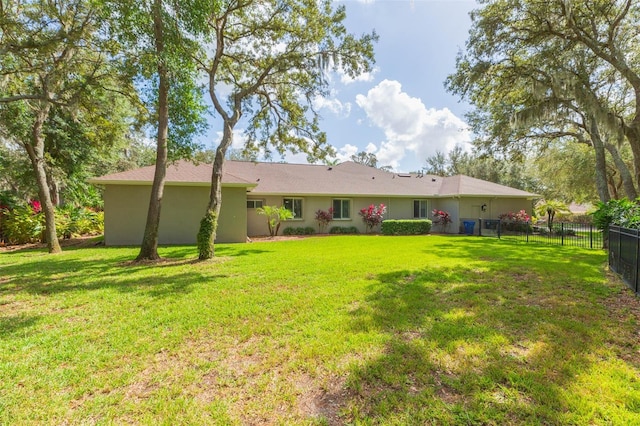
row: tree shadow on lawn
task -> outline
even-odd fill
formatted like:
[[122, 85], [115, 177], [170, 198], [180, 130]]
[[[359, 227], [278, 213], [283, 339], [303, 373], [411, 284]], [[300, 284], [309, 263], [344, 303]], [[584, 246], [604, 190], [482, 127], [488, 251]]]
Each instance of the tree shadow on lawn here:
[[[102, 247], [97, 249], [71, 248], [65, 252], [73, 257], [67, 257], [64, 253], [60, 255], [50, 255], [41, 249], [31, 249], [32, 256], [26, 262], [1, 265], [0, 294], [4, 291], [27, 291], [38, 294], [58, 293], [64, 291], [100, 289], [112, 287], [124, 292], [136, 291], [141, 287], [155, 287], [148, 293], [153, 296], [163, 296], [178, 292], [187, 292], [191, 283], [214, 281], [228, 276], [214, 273], [215, 265], [236, 257], [269, 253], [273, 250], [255, 249], [247, 249], [245, 244], [230, 244], [216, 247], [216, 257], [206, 261], [200, 261], [194, 257], [198, 251], [192, 246], [168, 246], [160, 247], [161, 260], [152, 262], [134, 262], [135, 254], [130, 252], [119, 255], [111, 253], [121, 251], [122, 247]], [[133, 278], [138, 274], [142, 275], [152, 269], [163, 272], [138, 279]], [[177, 279], [171, 269], [182, 269], [189, 271], [181, 273], [182, 279]], [[81, 258], [74, 256], [76, 252], [87, 252], [88, 256]], [[18, 255], [17, 251], [2, 255]], [[165, 287], [166, 291], [158, 290]]]
[[[33, 326], [40, 320], [41, 316], [29, 316], [20, 314], [18, 315], [4, 316], [0, 317], [0, 339], [5, 339], [16, 333], [20, 332]], [[1, 310], [2, 305], [0, 305]]]
[[354, 331], [381, 330], [387, 338], [384, 351], [378, 356], [353, 367], [347, 380], [348, 397], [343, 398], [343, 415], [350, 421], [366, 420], [373, 423], [406, 422], [413, 424], [438, 423], [456, 424], [571, 423], [573, 413], [564, 390], [571, 386], [578, 374], [587, 370], [593, 359], [602, 355], [597, 351], [608, 343], [607, 336], [614, 331], [605, 308], [589, 297], [576, 297], [575, 292], [557, 292], [559, 281], [545, 282], [544, 271], [530, 271], [516, 280], [497, 271], [483, 271], [458, 267], [410, 271], [406, 270], [377, 275], [366, 302], [352, 312]]
[[[227, 275], [215, 273], [210, 266], [212, 262], [204, 263], [182, 258], [174, 259], [169, 258], [157, 263], [130, 263], [129, 256], [108, 257], [108, 261], [98, 256], [84, 259], [45, 255], [31, 258], [28, 262], [4, 265], [0, 267], [3, 277], [0, 283], [0, 296], [25, 292], [31, 294], [44, 295], [68, 292], [101, 290], [113, 288], [120, 292], [141, 292], [153, 297], [165, 297], [181, 293], [188, 293], [194, 285], [209, 285], [217, 280], [227, 278]], [[224, 262], [225, 258], [217, 258], [213, 262]]]

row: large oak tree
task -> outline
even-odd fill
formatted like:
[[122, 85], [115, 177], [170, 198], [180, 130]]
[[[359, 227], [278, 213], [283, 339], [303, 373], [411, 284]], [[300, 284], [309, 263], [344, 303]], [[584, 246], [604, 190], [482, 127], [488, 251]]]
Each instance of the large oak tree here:
[[53, 203], [50, 187], [53, 180], [48, 174], [45, 153], [45, 128], [54, 108], [63, 110], [72, 115], [82, 106], [82, 98], [88, 95], [87, 88], [100, 85], [102, 80], [110, 77], [108, 47], [100, 38], [101, 19], [92, 3], [80, 0], [52, 2], [43, 0], [24, 1], [2, 1], [0, 7], [0, 126], [5, 137], [19, 144], [28, 155], [37, 183], [39, 199], [45, 214], [45, 236], [50, 253], [56, 253], [62, 251], [57, 239]]
[[[484, 142], [484, 147], [500, 147], [516, 154], [546, 147], [552, 141], [570, 140], [587, 144], [593, 148], [597, 187], [601, 199], [607, 200], [606, 170], [610, 165], [620, 170], [626, 193], [634, 196], [640, 170], [640, 71], [637, 65], [639, 52], [635, 45], [638, 34], [639, 5], [629, 0], [582, 2], [555, 0], [544, 2], [529, 0], [481, 1], [481, 8], [472, 13], [473, 25], [465, 51], [458, 58], [456, 73], [449, 77], [447, 84], [450, 90], [467, 98], [477, 109], [469, 117], [474, 129]], [[634, 157], [632, 180], [620, 153], [620, 139], [625, 140]]]
[[213, 165], [210, 198], [198, 235], [199, 259], [213, 258], [215, 234], [222, 200], [222, 179], [225, 154], [231, 145], [234, 131], [242, 118], [246, 124], [247, 146], [252, 147], [259, 146], [267, 152], [289, 150], [307, 153], [310, 159], [323, 158], [331, 149], [319, 125], [319, 117], [313, 109], [311, 101], [314, 97], [327, 95], [328, 82], [327, 73], [338, 70], [353, 76], [370, 70], [374, 60], [373, 43], [376, 39], [375, 32], [357, 37], [349, 34], [344, 24], [345, 8], [329, 0], [228, 0], [208, 17], [207, 26], [201, 33], [210, 44], [198, 58], [202, 70], [206, 73], [209, 83], [209, 93], [217, 115], [222, 122], [223, 136], [217, 148]]

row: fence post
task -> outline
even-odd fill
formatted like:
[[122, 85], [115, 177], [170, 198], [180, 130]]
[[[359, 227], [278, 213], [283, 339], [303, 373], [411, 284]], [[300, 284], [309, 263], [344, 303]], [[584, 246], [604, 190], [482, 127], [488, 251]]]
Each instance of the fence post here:
[[593, 225], [591, 224], [590, 223], [589, 228], [590, 244], [590, 248], [593, 249]]
[[530, 222], [528, 220], [525, 225], [526, 239], [527, 244], [529, 241], [529, 226]]
[[482, 236], [482, 220], [481, 218], [477, 219], [479, 220], [479, 234], [477, 235]]
[[561, 244], [563, 247], [564, 243], [564, 231], [565, 233], [564, 228], [565, 230], [564, 226], [564, 222], [561, 222]]
[[502, 238], [501, 237], [501, 224], [502, 220], [500, 218], [498, 221], [497, 231], [498, 235], [498, 239]]

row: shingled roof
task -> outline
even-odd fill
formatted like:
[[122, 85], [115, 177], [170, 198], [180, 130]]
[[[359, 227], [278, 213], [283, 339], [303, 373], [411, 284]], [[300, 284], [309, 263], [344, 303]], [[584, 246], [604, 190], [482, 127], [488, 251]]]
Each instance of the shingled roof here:
[[[208, 164], [195, 164], [191, 162], [182, 160], [172, 164], [167, 167], [166, 180], [165, 184], [170, 185], [199, 186], [206, 186], [210, 185], [212, 172], [212, 165]], [[155, 170], [155, 166], [148, 166], [123, 172], [115, 173], [95, 178], [89, 180], [90, 183], [102, 185], [117, 184], [140, 185], [150, 185], [153, 181]], [[234, 186], [255, 187], [256, 184], [230, 173], [225, 172], [223, 176], [222, 182], [224, 186]]]
[[[441, 177], [432, 175], [401, 173], [394, 173], [351, 162], [342, 163], [334, 166], [301, 164], [225, 161], [222, 186], [245, 186], [255, 194], [274, 195], [314, 195], [428, 197], [481, 196], [521, 198], [536, 198], [536, 194], [461, 175], [450, 177]], [[167, 168], [166, 185], [209, 186], [213, 166], [206, 164], [195, 165], [186, 161], [181, 161]], [[154, 166], [94, 178], [90, 182], [96, 184], [151, 184], [153, 178]]]

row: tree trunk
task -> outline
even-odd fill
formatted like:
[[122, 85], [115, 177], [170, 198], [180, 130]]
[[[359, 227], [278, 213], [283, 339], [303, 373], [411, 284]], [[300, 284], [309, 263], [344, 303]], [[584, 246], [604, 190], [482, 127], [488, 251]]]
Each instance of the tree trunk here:
[[624, 133], [629, 144], [633, 155], [634, 163], [634, 177], [635, 182], [640, 182], [640, 130], [637, 125], [634, 125], [636, 120], [635, 119], [631, 126], [626, 126], [624, 129]]
[[167, 146], [169, 115], [168, 97], [169, 85], [167, 67], [163, 57], [164, 53], [163, 25], [162, 16], [162, 0], [154, 0], [153, 15], [156, 51], [158, 63], [159, 88], [158, 97], [158, 119], [157, 142], [156, 160], [154, 178], [152, 186], [146, 224], [140, 251], [136, 261], [147, 260], [156, 260], [160, 258], [158, 254], [158, 234], [163, 193], [166, 175], [168, 152]]
[[609, 153], [610, 153], [616, 168], [620, 174], [622, 185], [627, 198], [630, 200], [634, 200], [638, 197], [638, 193], [635, 186], [632, 175], [627, 165], [621, 157], [619, 152], [617, 148], [612, 144], [606, 142], [605, 147]]
[[47, 178], [48, 186], [52, 203], [54, 206], [59, 207], [61, 203], [60, 204], [60, 199], [59, 195], [60, 193], [60, 189], [59, 185], [56, 181], [51, 175], [51, 173], [47, 173]]
[[[236, 122], [225, 120], [222, 140], [216, 151], [215, 159], [213, 164], [209, 203], [207, 208], [207, 212], [200, 226], [199, 237], [199, 260], [211, 259], [214, 255], [214, 242], [216, 237], [217, 227], [217, 221], [219, 217], [222, 199], [222, 181], [224, 161], [227, 149], [231, 145], [233, 138], [233, 128]], [[216, 223], [211, 232], [205, 229], [206, 218], [211, 212], [214, 216]], [[208, 250], [203, 250], [200, 241], [205, 238], [208, 240]], [[208, 233], [207, 236], [202, 234]]]
[[57, 236], [55, 220], [55, 209], [50, 196], [49, 188], [47, 182], [47, 176], [44, 164], [44, 139], [42, 133], [43, 125], [47, 118], [50, 109], [50, 105], [44, 105], [40, 111], [38, 111], [32, 130], [32, 140], [31, 144], [25, 144], [25, 148], [30, 158], [35, 174], [38, 187], [39, 199], [45, 215], [45, 237], [49, 253], [58, 253], [62, 252]]
[[595, 155], [595, 172], [596, 188], [601, 202], [605, 202], [609, 201], [611, 197], [609, 192], [607, 180], [606, 161], [606, 155], [604, 145], [600, 135], [597, 123], [594, 117], [590, 117], [590, 131], [589, 131]]

